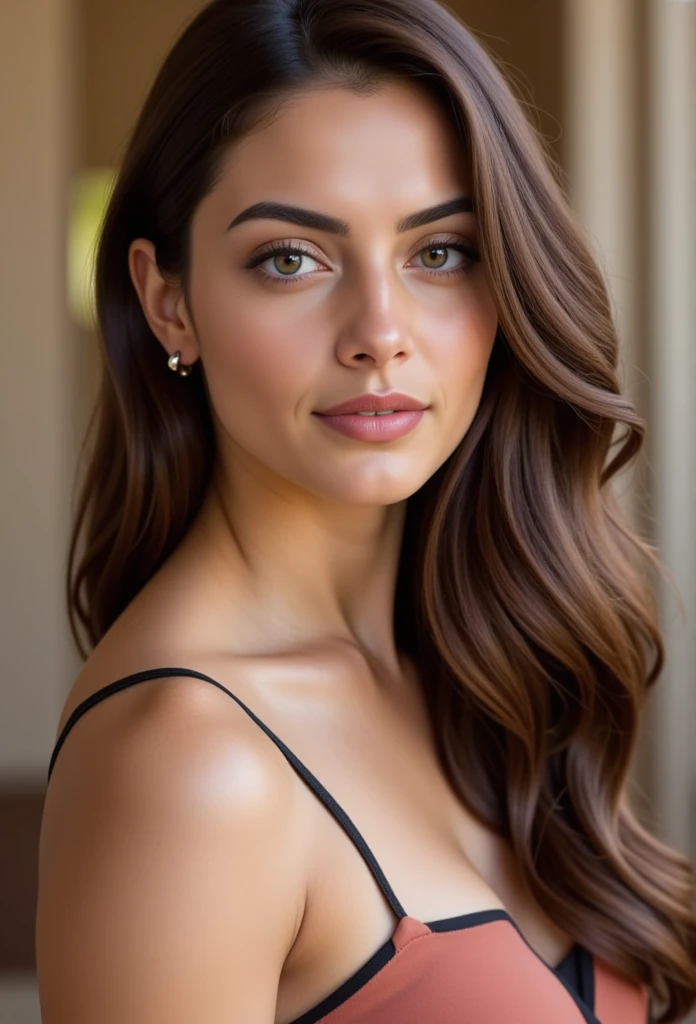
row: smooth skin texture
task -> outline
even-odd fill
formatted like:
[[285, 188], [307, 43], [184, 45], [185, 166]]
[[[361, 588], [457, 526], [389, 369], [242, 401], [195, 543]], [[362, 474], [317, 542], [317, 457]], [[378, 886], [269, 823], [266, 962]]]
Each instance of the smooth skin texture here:
[[[113, 679], [151, 666], [180, 665], [206, 672], [227, 686], [282, 738], [346, 809], [368, 842], [408, 913], [424, 921], [499, 906], [510, 910], [534, 948], [553, 965], [572, 943], [532, 902], [507, 846], [476, 823], [451, 790], [438, 764], [415, 667], [394, 645], [392, 613], [405, 504], [461, 442], [475, 414], [498, 326], [485, 265], [450, 246], [476, 247], [476, 217], [462, 211], [398, 232], [402, 218], [472, 193], [458, 139], [432, 100], [409, 83], [389, 83], [369, 97], [333, 87], [293, 95], [272, 122], [231, 151], [223, 177], [193, 218], [190, 309], [180, 285], [160, 277], [152, 243], [141, 238], [130, 246], [130, 272], [147, 319], [162, 345], [162, 360], [179, 349], [184, 364], [202, 360], [211, 395], [220, 453], [213, 484], [185, 540], [99, 643], [71, 690], [57, 731], [80, 701]], [[41, 843], [37, 953], [44, 1024], [231, 1024], [287, 1024], [340, 985], [394, 932], [396, 920], [356, 848], [275, 747], [234, 701], [199, 679], [149, 681], [110, 697], [79, 720], [61, 753], [49, 787]], [[371, 443], [349, 439], [326, 428], [312, 413], [367, 391], [395, 388], [430, 405], [416, 430], [396, 441]], [[347, 234], [257, 217], [229, 227], [242, 212], [262, 201], [288, 204], [345, 221]], [[267, 257], [255, 270], [246, 266], [277, 242], [308, 251]]]

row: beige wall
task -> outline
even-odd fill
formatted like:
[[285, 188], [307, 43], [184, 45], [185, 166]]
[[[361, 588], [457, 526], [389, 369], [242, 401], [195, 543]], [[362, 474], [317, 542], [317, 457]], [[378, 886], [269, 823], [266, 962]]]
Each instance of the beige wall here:
[[0, 120], [2, 148], [0, 163], [0, 334], [3, 354], [0, 363], [0, 464], [2, 468], [2, 528], [0, 535], [0, 646], [4, 679], [0, 688], [0, 777], [44, 777], [59, 708], [75, 668], [66, 634], [62, 573], [65, 552], [70, 479], [73, 471], [73, 339], [65, 308], [65, 247], [66, 195], [74, 151], [75, 119], [70, 0], [4, 0], [0, 5]]
[[[650, 48], [650, 80], [648, 176], [649, 252], [647, 271], [650, 387], [653, 506], [656, 541], [682, 601], [680, 610], [672, 586], [661, 587], [663, 622], [668, 655], [665, 673], [653, 701], [656, 756], [654, 760], [655, 801], [664, 832], [674, 844], [696, 856], [696, 574], [696, 3], [648, 0], [646, 30]], [[690, 1020], [696, 1023], [696, 1010]]]
[[80, 91], [80, 113], [84, 126], [83, 164], [89, 167], [109, 166], [115, 164], [122, 154], [131, 127], [159, 65], [180, 31], [195, 13], [205, 5], [205, 0], [77, 0], [83, 41], [83, 85]]

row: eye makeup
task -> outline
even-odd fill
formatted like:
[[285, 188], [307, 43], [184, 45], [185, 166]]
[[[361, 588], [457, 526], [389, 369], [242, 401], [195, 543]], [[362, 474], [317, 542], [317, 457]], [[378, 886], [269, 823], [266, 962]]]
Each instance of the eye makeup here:
[[[315, 251], [302, 242], [283, 241], [271, 243], [255, 253], [245, 265], [245, 269], [253, 270], [268, 280], [285, 284], [308, 280], [313, 273], [295, 274], [274, 274], [262, 269], [262, 264], [278, 256], [289, 256], [308, 257], [319, 263], [323, 262]], [[440, 237], [430, 240], [416, 252], [415, 257], [427, 251], [455, 251], [466, 257], [462, 263], [453, 268], [431, 268], [422, 266], [417, 269], [432, 277], [447, 278], [455, 274], [465, 273], [473, 263], [480, 262], [480, 254], [473, 244], [449, 237]]]

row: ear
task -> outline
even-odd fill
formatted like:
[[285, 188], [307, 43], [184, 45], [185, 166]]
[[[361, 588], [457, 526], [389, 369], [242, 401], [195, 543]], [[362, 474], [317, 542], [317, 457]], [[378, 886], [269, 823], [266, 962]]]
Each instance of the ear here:
[[191, 365], [200, 355], [196, 334], [186, 308], [185, 298], [181, 284], [166, 280], [162, 275], [157, 265], [155, 247], [151, 241], [140, 238], [133, 241], [129, 247], [128, 262], [131, 279], [140, 301], [147, 322], [169, 356], [174, 355], [178, 350], [181, 354], [181, 364]]

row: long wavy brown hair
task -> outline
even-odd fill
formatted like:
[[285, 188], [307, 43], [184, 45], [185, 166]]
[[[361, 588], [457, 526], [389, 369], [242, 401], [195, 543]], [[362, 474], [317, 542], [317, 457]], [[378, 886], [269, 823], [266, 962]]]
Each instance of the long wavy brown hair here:
[[289, 93], [320, 82], [368, 92], [387, 79], [410, 79], [434, 95], [457, 129], [470, 162], [482, 257], [488, 268], [499, 315], [499, 327], [478, 412], [462, 443], [408, 503], [394, 613], [396, 643], [413, 656], [420, 671], [444, 769], [469, 810], [509, 840], [539, 905], [568, 933], [633, 981], [646, 984], [665, 1024], [681, 1019], [696, 1002], [696, 925], [693, 864], [642, 827], [629, 804], [626, 786], [648, 688], [658, 679], [664, 657], [649, 572], [657, 563], [653, 550], [631, 528], [612, 493], [612, 478], [639, 452], [645, 428], [631, 405], [619, 392], [617, 337], [605, 284], [564, 195], [559, 172], [493, 59], [453, 14], [433, 0], [215, 0], [202, 10], [176, 42], [155, 79], [130, 140], [105, 217], [97, 254], [96, 295], [103, 375], [70, 549], [67, 584], [71, 629], [83, 657], [178, 545], [201, 504], [217, 452], [202, 366], [184, 381], [171, 372], [143, 313], [128, 272], [128, 246], [137, 236], [153, 240], [160, 271], [188, 285], [189, 228], [197, 206], [218, 181], [223, 160], [237, 140], [275, 115]]

